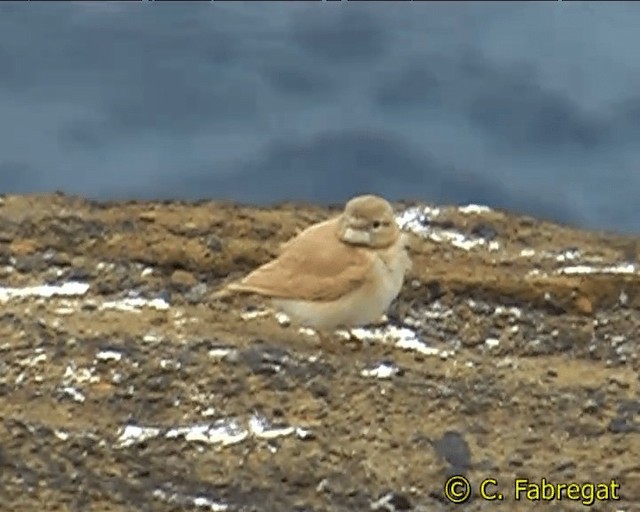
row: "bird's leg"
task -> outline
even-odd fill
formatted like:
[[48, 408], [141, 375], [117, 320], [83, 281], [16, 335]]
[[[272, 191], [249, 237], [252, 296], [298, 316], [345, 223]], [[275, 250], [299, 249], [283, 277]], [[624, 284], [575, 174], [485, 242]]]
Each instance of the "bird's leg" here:
[[350, 330], [345, 330], [347, 337], [345, 340], [341, 335], [339, 341], [335, 333], [324, 331], [315, 331], [320, 346], [325, 352], [335, 354], [344, 350], [345, 345], [350, 345], [353, 350], [358, 350], [362, 348], [363, 344], [362, 340], [354, 335]]
[[389, 318], [386, 314], [382, 314], [380, 318], [371, 326], [376, 327], [382, 327], [388, 324], [389, 322]]
[[319, 341], [320, 346], [326, 346], [329, 344], [329, 340], [326, 334], [320, 331], [316, 331], [317, 336]]
[[364, 344], [363, 340], [355, 335], [351, 329], [347, 329], [348, 337], [346, 341], [350, 346], [351, 346], [352, 350], [359, 350], [363, 348]]
[[342, 343], [338, 343], [333, 332], [321, 331], [317, 330], [316, 332], [321, 346], [324, 352], [332, 354], [336, 354], [341, 352], [342, 347]]

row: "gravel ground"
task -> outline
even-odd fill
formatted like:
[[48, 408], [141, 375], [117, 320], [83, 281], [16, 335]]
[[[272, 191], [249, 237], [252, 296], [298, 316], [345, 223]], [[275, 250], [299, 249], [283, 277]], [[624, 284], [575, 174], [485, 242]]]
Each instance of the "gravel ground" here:
[[[358, 343], [337, 332], [330, 346], [321, 346], [313, 333], [295, 329], [254, 299], [213, 300], [212, 295], [220, 285], [276, 255], [280, 244], [303, 228], [334, 213], [315, 206], [286, 204], [262, 209], [222, 203], [96, 203], [61, 195], [0, 196], [0, 511], [114, 511], [147, 510], [308, 511], [411, 510], [436, 512], [461, 507], [448, 501], [443, 485], [451, 475], [463, 475], [473, 488], [463, 510], [565, 510], [640, 511], [640, 239], [582, 231], [472, 205], [460, 208], [397, 203], [398, 221], [411, 233], [414, 268], [386, 324], [353, 331]], [[600, 500], [588, 508], [588, 486], [581, 499], [539, 500], [527, 481], [540, 484], [542, 479], [558, 484], [600, 484]], [[480, 494], [481, 483], [489, 478], [488, 494], [502, 493], [504, 499], [491, 502]], [[515, 502], [517, 481], [523, 489]]]

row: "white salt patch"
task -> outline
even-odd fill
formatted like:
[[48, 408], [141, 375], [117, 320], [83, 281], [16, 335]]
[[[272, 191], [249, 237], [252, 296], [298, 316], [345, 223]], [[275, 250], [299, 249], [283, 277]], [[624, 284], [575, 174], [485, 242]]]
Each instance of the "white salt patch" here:
[[495, 364], [497, 368], [511, 368], [515, 369], [519, 368], [519, 364], [517, 360], [516, 360], [511, 357], [508, 356], [496, 362]]
[[441, 350], [428, 346], [420, 340], [416, 339], [404, 339], [396, 342], [396, 347], [407, 350], [410, 350], [418, 352], [424, 355], [433, 356], [438, 356], [445, 359], [452, 355], [454, 351]]
[[201, 508], [206, 508], [212, 511], [226, 511], [229, 507], [225, 504], [218, 503], [207, 497], [200, 496], [192, 499], [195, 506]]
[[141, 273], [141, 277], [147, 277], [153, 274], [154, 270], [154, 269], [150, 267], [146, 267], [148, 268], [143, 269]]
[[275, 315], [277, 322], [282, 326], [288, 326], [292, 323], [291, 322], [290, 318], [285, 314], [281, 312], [279, 312], [275, 314]]
[[629, 297], [625, 291], [626, 290], [622, 290], [619, 295], [619, 302], [622, 306], [626, 306], [628, 303]]
[[147, 427], [142, 427], [134, 425], [127, 425], [120, 429], [118, 435], [116, 442], [116, 446], [121, 447], [127, 447], [144, 442], [145, 441], [159, 436], [161, 431], [157, 428]]
[[145, 307], [152, 308], [158, 310], [167, 310], [170, 306], [168, 302], [161, 298], [147, 299], [137, 297], [133, 298], [125, 298], [120, 300], [110, 301], [106, 301], [101, 305], [102, 309], [110, 309], [124, 311], [137, 311]]
[[536, 251], [532, 249], [528, 248], [527, 248], [520, 250], [520, 256], [525, 257], [530, 257], [535, 255], [536, 253]]
[[453, 315], [453, 311], [451, 309], [439, 302], [436, 302], [432, 304], [431, 303], [430, 307], [423, 312], [420, 313], [421, 317], [429, 319], [443, 319], [449, 317]]
[[160, 362], [160, 367], [165, 370], [175, 370], [180, 368], [181, 367], [181, 363], [179, 361], [175, 361], [170, 359], [161, 359]]
[[438, 242], [447, 242], [456, 247], [467, 251], [480, 246], [484, 246], [487, 241], [483, 238], [476, 238], [472, 239], [467, 237], [461, 233], [454, 231], [437, 229], [427, 234], [427, 237], [433, 241]]
[[276, 428], [271, 427], [265, 418], [260, 416], [254, 415], [249, 419], [249, 431], [256, 437], [265, 439], [269, 439], [291, 435], [295, 430], [295, 428], [290, 426], [286, 427]]
[[[337, 330], [333, 333], [345, 340], [349, 340], [351, 339], [353, 334], [353, 330], [350, 331], [341, 329]], [[317, 334], [315, 330], [313, 334]]]
[[109, 350], [104, 350], [96, 353], [95, 359], [101, 361], [120, 361], [122, 358], [122, 353], [117, 351]]
[[467, 214], [478, 213], [483, 213], [490, 212], [491, 208], [483, 205], [469, 204], [469, 205], [457, 207], [459, 212]]
[[427, 210], [424, 208], [413, 207], [404, 211], [397, 216], [396, 220], [401, 229], [407, 230], [423, 238], [427, 238], [438, 243], [444, 242], [449, 243], [455, 247], [465, 250], [470, 250], [477, 247], [488, 245], [490, 250], [495, 251], [500, 249], [500, 244], [495, 241], [491, 244], [484, 238], [470, 238], [457, 231], [447, 230], [429, 226]]
[[184, 427], [173, 428], [168, 431], [165, 436], [168, 439], [173, 439], [181, 437], [188, 441], [197, 441], [212, 444], [220, 444], [224, 446], [236, 444], [245, 440], [249, 435], [248, 430], [244, 429], [234, 420], [224, 420], [218, 420], [212, 424], [201, 424]]
[[62, 430], [55, 430], [54, 433], [55, 436], [59, 439], [63, 441], [65, 441], [69, 439], [70, 438], [70, 434], [66, 431]]
[[226, 347], [215, 347], [217, 348], [210, 349], [208, 352], [209, 357], [210, 357], [218, 359], [222, 359], [228, 356], [233, 352], [235, 351], [234, 349]]
[[244, 312], [240, 315], [243, 320], [250, 320], [266, 316], [270, 313], [269, 312], [265, 310], [257, 310], [253, 311], [250, 311]]
[[207, 509], [213, 512], [223, 512], [229, 509], [228, 505], [217, 502], [211, 498], [203, 496], [197, 496], [179, 495], [175, 493], [170, 494], [161, 489], [157, 489], [153, 492], [153, 496], [157, 499], [163, 500], [169, 503], [174, 503], [186, 506], [192, 505], [198, 508], [202, 508]]
[[63, 387], [61, 390], [63, 394], [69, 396], [70, 398], [76, 402], [81, 403], [85, 402], [85, 397], [83, 393], [72, 387], [68, 386], [67, 387]]
[[306, 439], [312, 435], [311, 431], [300, 427], [288, 426], [272, 426], [265, 417], [258, 415], [253, 415], [249, 421], [249, 431], [254, 437], [264, 439], [270, 439], [288, 436], [294, 434], [301, 439]]
[[595, 267], [583, 265], [574, 266], [561, 268], [557, 270], [558, 273], [567, 275], [576, 274], [633, 274], [637, 272], [637, 270], [634, 264], [620, 264], [611, 266]]
[[181, 427], [170, 428], [163, 433], [162, 429], [129, 425], [120, 429], [116, 445], [120, 447], [130, 446], [144, 441], [149, 438], [162, 436], [168, 439], [182, 438], [190, 442], [199, 442], [218, 445], [227, 446], [239, 443], [251, 437], [265, 439], [271, 439], [295, 434], [299, 439], [305, 439], [312, 435], [310, 431], [299, 427], [289, 426], [283, 426], [273, 427], [263, 416], [253, 415], [248, 421], [246, 427], [237, 419], [220, 419], [210, 423], [202, 423]]
[[500, 344], [500, 340], [496, 338], [488, 338], [485, 340], [485, 344], [489, 347], [492, 348], [497, 346]]
[[149, 334], [144, 335], [142, 339], [145, 343], [156, 343], [160, 341], [160, 339], [157, 335], [152, 333], [147, 333]]
[[39, 354], [19, 360], [18, 363], [21, 367], [22, 366], [32, 367], [44, 362], [47, 360], [47, 355], [44, 353], [39, 353]]
[[495, 315], [507, 315], [519, 318], [523, 315], [521, 309], [514, 306], [510, 307], [505, 307], [499, 305], [495, 307], [494, 312]]
[[397, 366], [389, 363], [380, 363], [379, 365], [373, 368], [369, 369], [363, 369], [360, 374], [364, 377], [369, 377], [381, 379], [388, 379], [398, 374], [400, 370]]
[[418, 235], [424, 234], [429, 228], [425, 225], [431, 216], [428, 207], [413, 207], [405, 210], [396, 216], [396, 221], [400, 228], [408, 230]]
[[626, 336], [622, 335], [613, 335], [615, 336], [611, 336], [611, 341], [613, 345], [613, 346], [617, 346], [626, 342], [627, 338]]
[[62, 316], [68, 316], [75, 313], [77, 309], [72, 307], [66, 306], [62, 307], [59, 307], [54, 310], [55, 314]]
[[0, 301], [5, 302], [12, 299], [26, 297], [35, 297], [50, 298], [56, 296], [75, 296], [84, 295], [88, 290], [90, 286], [88, 283], [74, 282], [69, 282], [61, 285], [49, 285], [31, 286], [19, 288], [4, 287], [0, 287]]
[[93, 374], [95, 368], [76, 368], [75, 363], [71, 363], [66, 367], [65, 372], [62, 379], [65, 384], [74, 383], [86, 383], [84, 382], [95, 383], [100, 382], [100, 377]]
[[399, 327], [392, 325], [386, 325], [388, 326], [370, 329], [358, 328], [350, 330], [351, 335], [360, 340], [373, 342], [378, 341], [389, 344], [393, 344], [396, 348], [415, 351], [425, 355], [437, 355], [445, 359], [454, 353], [427, 346], [418, 336], [414, 331], [405, 327]]
[[309, 355], [306, 359], [308, 362], [313, 363], [318, 362], [320, 359], [320, 355], [318, 354], [311, 354], [313, 355]]
[[556, 261], [561, 262], [568, 261], [572, 261], [579, 258], [580, 256], [580, 251], [576, 250], [568, 250], [556, 256]]
[[305, 439], [312, 438], [313, 434], [311, 430], [299, 427], [295, 427], [295, 433], [298, 438], [303, 440]]
[[330, 487], [329, 480], [325, 478], [320, 481], [316, 487], [316, 492], [319, 493], [324, 493], [325, 491], [329, 491], [330, 493]]
[[395, 493], [389, 492], [377, 500], [373, 502], [371, 502], [370, 507], [372, 511], [393, 512], [397, 509], [396, 508], [393, 502], [395, 497]]
[[419, 320], [411, 317], [407, 317], [404, 321], [404, 324], [412, 328], [416, 328], [420, 326], [422, 322]]
[[297, 331], [306, 336], [316, 336], [317, 334], [317, 332], [313, 329], [305, 327], [302, 327], [298, 329], [299, 330]]

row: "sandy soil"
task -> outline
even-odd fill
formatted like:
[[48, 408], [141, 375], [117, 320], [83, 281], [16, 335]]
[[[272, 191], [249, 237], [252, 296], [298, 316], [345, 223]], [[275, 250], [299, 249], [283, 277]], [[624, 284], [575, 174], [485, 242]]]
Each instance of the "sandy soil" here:
[[[330, 347], [322, 347], [313, 335], [282, 324], [255, 299], [212, 300], [212, 294], [226, 280], [237, 277], [277, 254], [279, 244], [306, 226], [333, 213], [310, 205], [281, 205], [267, 210], [220, 203], [95, 203], [64, 195], [0, 197], [0, 511], [122, 511], [141, 510], [316, 511], [403, 510], [437, 511], [458, 508], [446, 498], [443, 485], [450, 475], [466, 475], [474, 489], [463, 510], [586, 510], [580, 500], [532, 501], [524, 491], [516, 504], [515, 479], [538, 481], [619, 484], [614, 500], [596, 502], [593, 511], [640, 511], [640, 239], [577, 230], [488, 209], [396, 204], [399, 220], [411, 233], [414, 268], [385, 325], [356, 331], [363, 343], [344, 342], [339, 332]], [[479, 494], [482, 480], [495, 478], [503, 501], [489, 501]]]

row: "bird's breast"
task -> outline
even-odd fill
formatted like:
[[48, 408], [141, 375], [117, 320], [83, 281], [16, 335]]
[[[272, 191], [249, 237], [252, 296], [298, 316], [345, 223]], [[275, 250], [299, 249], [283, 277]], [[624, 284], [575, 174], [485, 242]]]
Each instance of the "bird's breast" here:
[[377, 286], [382, 301], [390, 303], [399, 293], [404, 281], [405, 275], [410, 267], [411, 263], [403, 242], [400, 240], [390, 248], [378, 253], [375, 267]]

